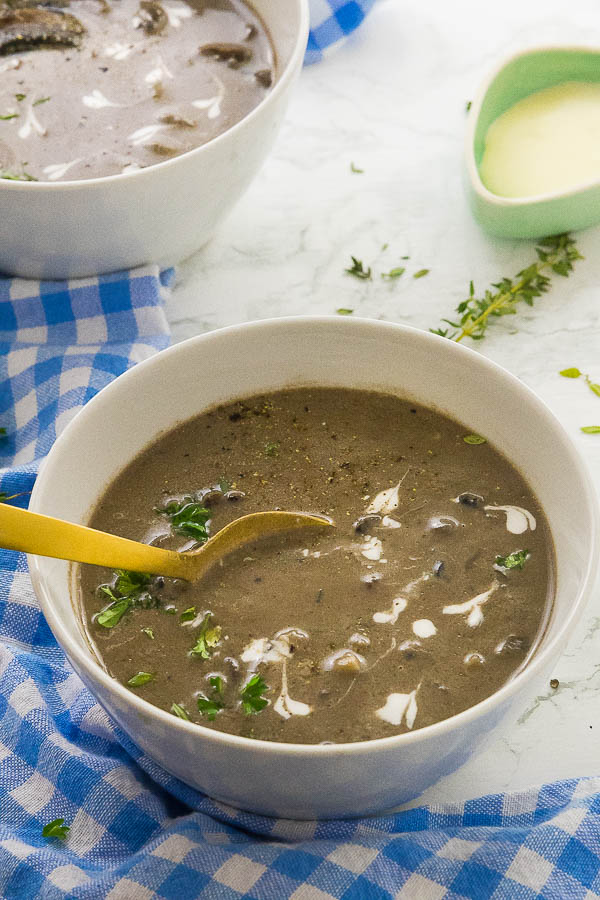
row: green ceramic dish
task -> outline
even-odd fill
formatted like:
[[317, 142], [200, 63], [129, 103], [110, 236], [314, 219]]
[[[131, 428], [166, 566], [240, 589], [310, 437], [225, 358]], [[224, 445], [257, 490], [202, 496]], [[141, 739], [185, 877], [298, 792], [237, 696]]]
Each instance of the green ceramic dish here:
[[569, 81], [600, 82], [600, 47], [541, 47], [520, 53], [512, 57], [498, 68], [481, 88], [469, 111], [466, 144], [466, 161], [469, 180], [470, 200], [475, 217], [486, 230], [501, 237], [524, 238], [537, 238], [566, 231], [581, 229], [600, 222], [600, 177], [570, 190], [521, 198], [506, 198], [492, 193], [484, 185], [479, 174], [479, 165], [483, 155], [485, 134], [495, 119], [520, 100], [536, 91]]

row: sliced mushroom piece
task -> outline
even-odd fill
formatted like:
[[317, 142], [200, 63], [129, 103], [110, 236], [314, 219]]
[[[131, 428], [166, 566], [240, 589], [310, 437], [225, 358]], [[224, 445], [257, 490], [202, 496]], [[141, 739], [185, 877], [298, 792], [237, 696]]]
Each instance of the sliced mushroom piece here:
[[55, 48], [64, 47], [79, 47], [86, 30], [82, 23], [73, 15], [55, 10], [35, 8], [15, 9], [0, 9], [0, 57], [41, 47]]
[[141, 0], [137, 15], [140, 25], [146, 33], [154, 35], [159, 34], [164, 30], [168, 23], [168, 17], [160, 3], [155, 0]]
[[366, 514], [359, 517], [353, 524], [355, 531], [361, 534], [369, 534], [371, 528], [377, 527], [381, 524], [382, 516], [375, 514]]
[[257, 82], [263, 87], [267, 89], [271, 87], [273, 82], [273, 75], [271, 69], [263, 69], [255, 72], [254, 76]]
[[250, 61], [252, 57], [252, 50], [248, 47], [241, 44], [222, 42], [216, 42], [201, 46], [199, 51], [201, 55], [225, 62], [232, 67], [237, 67]]
[[198, 126], [198, 121], [187, 117], [175, 111], [166, 111], [158, 116], [158, 121], [165, 124], [177, 127], [193, 128]]

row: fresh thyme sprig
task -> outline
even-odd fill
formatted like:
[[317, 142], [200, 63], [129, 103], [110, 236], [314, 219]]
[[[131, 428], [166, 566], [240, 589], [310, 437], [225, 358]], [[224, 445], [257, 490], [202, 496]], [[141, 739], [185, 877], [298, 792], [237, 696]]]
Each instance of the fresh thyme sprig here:
[[574, 262], [583, 258], [576, 246], [574, 240], [568, 233], [549, 237], [539, 242], [535, 249], [538, 260], [519, 272], [515, 279], [503, 278], [486, 290], [482, 298], [476, 298], [474, 284], [470, 281], [469, 296], [456, 307], [457, 320], [442, 319], [451, 327], [447, 328], [430, 329], [434, 333], [458, 342], [467, 337], [477, 341], [484, 337], [491, 316], [497, 317], [516, 313], [516, 306], [521, 301], [532, 307], [534, 299], [547, 292], [551, 286], [551, 273], [567, 278], [573, 268]]

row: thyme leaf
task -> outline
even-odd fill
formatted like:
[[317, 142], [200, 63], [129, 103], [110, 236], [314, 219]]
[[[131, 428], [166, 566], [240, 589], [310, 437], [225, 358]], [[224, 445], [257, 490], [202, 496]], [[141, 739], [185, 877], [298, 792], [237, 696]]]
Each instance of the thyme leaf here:
[[42, 831], [42, 836], [47, 837], [55, 837], [61, 839], [61, 840], [66, 838], [70, 829], [70, 826], [64, 824], [64, 818], [58, 818], [43, 826]]
[[362, 174], [364, 173], [364, 169], [362, 169], [356, 166], [354, 162], [351, 162], [350, 167], [351, 172], [354, 173], [358, 174]]
[[413, 278], [415, 279], [419, 279], [429, 274], [430, 270], [430, 269], [425, 268], [419, 270], [413, 274]]
[[473, 445], [479, 445], [484, 444], [487, 442], [485, 438], [477, 434], [468, 434], [463, 436], [463, 441], [468, 444]]
[[352, 266], [343, 270], [348, 274], [353, 276], [361, 280], [371, 280], [372, 276], [372, 272], [371, 267], [365, 268], [362, 261], [351, 255]]
[[398, 267], [392, 268], [389, 272], [385, 273], [381, 273], [381, 279], [390, 281], [394, 280], [402, 276], [405, 271], [405, 267], [400, 266]]
[[535, 249], [537, 260], [519, 272], [514, 279], [504, 277], [498, 282], [492, 284], [480, 298], [476, 297], [473, 282], [470, 282], [469, 296], [455, 307], [457, 315], [454, 320], [442, 319], [450, 328], [431, 329], [432, 332], [446, 338], [459, 342], [466, 337], [476, 340], [483, 339], [491, 317], [498, 317], [516, 313], [517, 304], [523, 302], [532, 307], [535, 299], [548, 291], [552, 283], [551, 278], [553, 274], [568, 278], [576, 261], [583, 258], [576, 247], [574, 239], [568, 234], [560, 234], [543, 239]]
[[600, 426], [592, 425], [590, 426], [582, 426], [581, 429], [582, 432], [588, 434], [595, 434], [600, 433]]
[[130, 678], [127, 683], [131, 687], [137, 687], [142, 686], [155, 678], [154, 674], [146, 672], [140, 671]]
[[345, 308], [338, 308], [335, 312], [339, 315], [344, 315], [342, 316], [352, 315], [354, 311], [353, 309]]

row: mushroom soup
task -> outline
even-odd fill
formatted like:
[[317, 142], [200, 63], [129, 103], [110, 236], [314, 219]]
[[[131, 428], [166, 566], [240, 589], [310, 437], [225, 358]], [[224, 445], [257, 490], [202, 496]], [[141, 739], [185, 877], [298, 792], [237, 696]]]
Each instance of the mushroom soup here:
[[79, 180], [122, 173], [146, 167], [198, 147], [230, 128], [261, 102], [276, 77], [274, 53], [263, 23], [249, 6], [236, 0], [51, 0], [0, 0], [0, 178], [29, 181]]
[[239, 515], [276, 508], [327, 514], [337, 526], [322, 533], [299, 531], [243, 547], [195, 584], [158, 577], [81, 566], [81, 601], [88, 635], [109, 673], [144, 699], [180, 717], [208, 727], [263, 740], [308, 743], [358, 741], [391, 736], [445, 719], [487, 698], [526, 664], [545, 629], [553, 588], [554, 553], [548, 522], [520, 472], [483, 438], [441, 414], [397, 397], [357, 389], [292, 389], [230, 403], [185, 422], [147, 448], [110, 484], [90, 519], [93, 527], [172, 549], [192, 549]]

